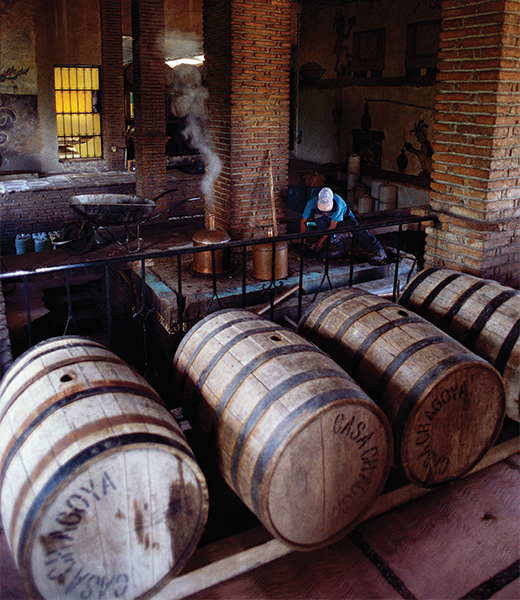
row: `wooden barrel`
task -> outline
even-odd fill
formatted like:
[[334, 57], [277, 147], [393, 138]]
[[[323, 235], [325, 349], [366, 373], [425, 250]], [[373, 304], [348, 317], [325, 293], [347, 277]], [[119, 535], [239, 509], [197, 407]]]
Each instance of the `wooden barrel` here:
[[432, 487], [459, 477], [471, 469], [489, 448], [499, 432], [504, 416], [504, 391], [501, 377], [489, 363], [471, 352], [429, 322], [396, 304], [364, 291], [348, 288], [326, 294], [307, 311], [299, 325], [299, 331], [328, 353], [351, 374], [387, 415], [393, 427], [395, 455], [394, 462], [411, 481], [425, 487]]
[[184, 396], [185, 404], [192, 421], [198, 420], [202, 428], [215, 434], [219, 468], [226, 482], [275, 537], [295, 549], [308, 550], [325, 545], [345, 535], [379, 494], [387, 478], [391, 462], [392, 446], [391, 429], [384, 414], [347, 374], [315, 346], [297, 334], [249, 311], [231, 309], [213, 313], [194, 326], [183, 339], [174, 358], [177, 387]]
[[400, 304], [414, 311], [433, 323], [463, 344], [467, 348], [490, 362], [503, 377], [506, 396], [506, 413], [508, 417], [520, 422], [520, 291], [507, 287], [496, 282], [444, 268], [429, 268], [417, 274], [404, 290], [399, 300]]
[[48, 340], [30, 349], [13, 364], [0, 385], [0, 501], [3, 525], [10, 548], [31, 597], [52, 600], [59, 598], [141, 598], [166, 584], [182, 567], [196, 546], [207, 518], [208, 498], [206, 483], [179, 426], [149, 384], [130, 367], [101, 345], [84, 337], [68, 336]]

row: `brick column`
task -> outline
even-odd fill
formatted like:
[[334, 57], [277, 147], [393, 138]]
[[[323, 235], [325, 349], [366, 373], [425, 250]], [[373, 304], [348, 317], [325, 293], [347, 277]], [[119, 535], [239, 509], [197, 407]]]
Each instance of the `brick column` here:
[[[164, 28], [164, 15], [163, 0], [132, 0], [133, 68], [135, 124], [136, 194], [141, 197], [152, 199], [166, 189], [166, 110]], [[165, 199], [158, 204], [158, 210], [165, 208]]]
[[441, 265], [500, 281], [514, 287], [520, 286], [520, 0], [443, 0], [439, 58], [432, 180], [431, 207], [438, 212], [440, 224], [427, 230], [426, 247], [426, 265]]
[[[271, 152], [277, 222], [284, 213], [284, 202], [288, 181], [289, 141], [289, 124], [291, 0], [273, 0], [267, 3], [253, 0], [204, 0], [203, 16], [207, 82], [210, 96], [208, 104], [209, 111], [208, 128], [213, 146], [222, 163], [222, 169], [214, 187], [214, 197], [206, 197], [206, 211], [214, 211], [218, 223], [229, 231], [233, 238], [259, 237], [265, 235], [267, 227], [272, 226], [272, 218], [267, 151]], [[278, 222], [279, 233], [283, 229]]]
[[125, 135], [123, 61], [121, 0], [100, 0], [102, 64], [101, 74], [102, 104], [102, 119], [103, 151], [108, 170], [121, 170], [125, 168]]

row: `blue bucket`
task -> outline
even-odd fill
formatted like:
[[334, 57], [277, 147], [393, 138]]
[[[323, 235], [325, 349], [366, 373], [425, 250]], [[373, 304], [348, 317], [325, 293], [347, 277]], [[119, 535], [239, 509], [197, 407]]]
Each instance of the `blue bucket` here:
[[34, 241], [31, 234], [17, 234], [15, 240], [15, 244], [16, 254], [19, 255], [27, 253], [34, 251]]
[[34, 243], [34, 247], [36, 252], [40, 252], [48, 250], [51, 250], [52, 246], [49, 238], [47, 233], [43, 232], [41, 233], [33, 234]]

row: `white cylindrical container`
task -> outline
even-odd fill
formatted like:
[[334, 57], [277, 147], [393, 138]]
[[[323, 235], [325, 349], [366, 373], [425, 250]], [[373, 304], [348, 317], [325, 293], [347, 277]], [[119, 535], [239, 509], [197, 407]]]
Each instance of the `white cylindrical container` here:
[[380, 195], [380, 188], [382, 184], [380, 181], [373, 181], [371, 184], [371, 196], [375, 199], [379, 199]]
[[350, 191], [354, 191], [359, 183], [361, 178], [359, 173], [350, 173], [350, 171], [347, 175], [347, 189]]
[[370, 187], [366, 185], [361, 183], [356, 186], [355, 191], [355, 195], [358, 202], [360, 198], [365, 195], [370, 195]]
[[384, 184], [380, 186], [379, 200], [380, 202], [380, 210], [390, 210], [396, 208], [397, 204], [397, 186], [389, 184]]
[[372, 212], [373, 208], [373, 199], [369, 194], [365, 194], [359, 198], [358, 203], [358, 207], [357, 211], [359, 214], [368, 213]]
[[352, 154], [348, 156], [347, 164], [348, 166], [348, 173], [355, 173], [359, 174], [360, 172], [361, 163], [361, 159], [360, 155]]

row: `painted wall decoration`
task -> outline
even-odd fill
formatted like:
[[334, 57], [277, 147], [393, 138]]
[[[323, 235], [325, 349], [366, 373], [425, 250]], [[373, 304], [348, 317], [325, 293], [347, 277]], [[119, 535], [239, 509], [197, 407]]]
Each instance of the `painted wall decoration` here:
[[33, 95], [0, 94], [0, 152], [2, 169], [10, 169], [10, 164], [17, 163], [20, 156], [33, 154], [39, 151], [41, 144], [39, 137], [37, 123], [38, 123], [37, 96]]
[[[340, 7], [338, 7], [334, 18], [334, 28], [336, 39], [333, 52], [336, 56], [336, 61], [334, 69], [337, 77], [341, 77], [350, 74], [348, 68], [349, 60], [351, 57], [346, 44], [350, 36], [352, 30], [356, 24], [356, 16], [351, 16], [348, 20], [348, 29], [346, 29], [347, 23]], [[341, 56], [344, 52], [345, 55], [344, 62], [341, 62]]]
[[419, 148], [414, 147], [409, 141], [404, 144], [404, 148], [409, 152], [417, 156], [421, 165], [421, 170], [420, 175], [430, 175], [432, 168], [432, 161], [433, 151], [432, 144], [428, 138], [427, 131], [428, 125], [422, 119], [414, 123], [413, 129], [410, 130], [415, 136], [420, 145]]
[[0, 82], [3, 82], [7, 80], [15, 80], [20, 76], [25, 75], [29, 72], [29, 67], [23, 68], [18, 69], [13, 66], [11, 66], [1, 70], [0, 75]]
[[37, 92], [37, 84], [36, 51], [34, 25], [34, 3], [9, 0], [0, 0], [0, 93], [7, 94], [32, 94]]
[[[298, 136], [294, 146], [296, 158], [322, 164], [343, 162], [350, 153], [360, 153], [364, 164], [386, 171], [403, 172], [408, 176], [418, 176], [424, 169], [419, 156], [403, 148], [406, 141], [421, 154], [423, 161], [429, 159], [421, 149], [414, 133], [408, 133], [415, 122], [422, 118], [428, 124], [427, 135], [433, 143], [435, 132], [432, 128], [436, 94], [435, 81], [441, 12], [439, 0], [414, 0], [410, 3], [393, 0], [341, 0], [333, 3], [320, 0], [301, 0], [299, 40], [297, 65], [320, 65], [320, 80], [301, 77], [296, 112]], [[369, 104], [370, 127], [364, 124], [369, 120], [365, 113], [365, 98]]]
[[361, 156], [361, 163], [366, 166], [381, 167], [382, 148], [385, 137], [384, 133], [380, 131], [375, 131], [371, 130], [372, 120], [370, 113], [370, 106], [368, 101], [365, 97], [363, 112], [361, 119], [361, 128], [352, 129], [353, 141], [353, 153]]

